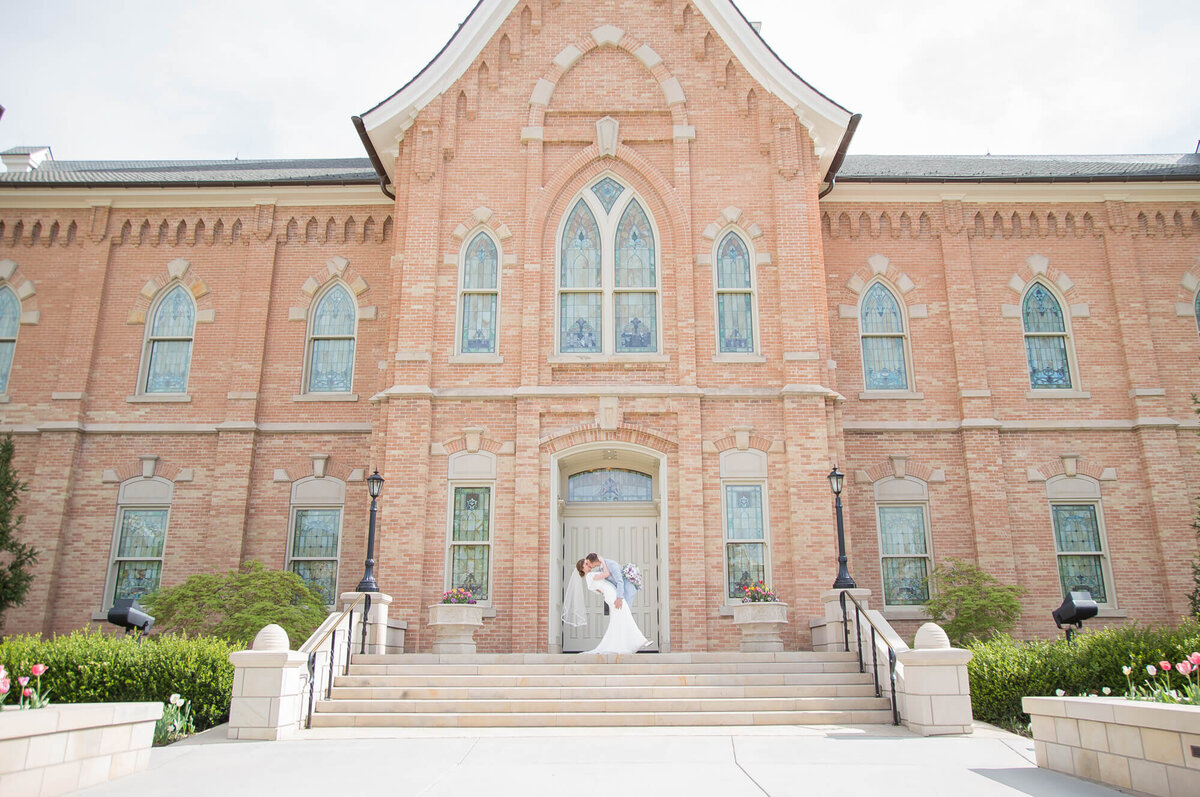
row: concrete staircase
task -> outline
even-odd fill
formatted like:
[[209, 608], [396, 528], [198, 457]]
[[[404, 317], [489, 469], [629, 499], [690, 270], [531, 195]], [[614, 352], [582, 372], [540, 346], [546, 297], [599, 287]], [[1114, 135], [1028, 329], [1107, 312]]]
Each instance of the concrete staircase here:
[[614, 656], [551, 654], [444, 655], [355, 655], [347, 675], [335, 677], [330, 699], [317, 701], [311, 727], [545, 727], [880, 724], [892, 722], [889, 699], [875, 697], [871, 675], [859, 673], [854, 653], [787, 652], [783, 653], [681, 653]]

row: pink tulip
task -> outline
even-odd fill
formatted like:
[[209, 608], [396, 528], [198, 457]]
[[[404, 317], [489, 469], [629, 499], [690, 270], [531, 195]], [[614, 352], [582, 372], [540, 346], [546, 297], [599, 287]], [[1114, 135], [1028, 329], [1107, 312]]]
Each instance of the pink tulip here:
[[47, 666], [43, 664], [34, 664], [31, 669], [31, 675], [34, 677], [39, 677], [43, 674], [48, 670]]
[[1176, 667], [1177, 671], [1181, 674], [1188, 676], [1194, 669], [1190, 663], [1186, 660], [1177, 663]]
[[7, 694], [10, 688], [10, 680], [7, 678], [0, 678], [0, 695]]
[[23, 696], [27, 698], [31, 696], [33, 692], [32, 688], [31, 688], [26, 687], [22, 692]]
[[17, 679], [20, 686], [25, 687], [29, 682], [30, 678], [26, 676], [22, 676]]
[[1170, 671], [1172, 667], [1171, 662], [1163, 660], [1159, 664], [1160, 669], [1164, 671]]
[[1194, 652], [1187, 657], [1190, 664], [1191, 664], [1195, 667], [1200, 667], [1200, 652]]

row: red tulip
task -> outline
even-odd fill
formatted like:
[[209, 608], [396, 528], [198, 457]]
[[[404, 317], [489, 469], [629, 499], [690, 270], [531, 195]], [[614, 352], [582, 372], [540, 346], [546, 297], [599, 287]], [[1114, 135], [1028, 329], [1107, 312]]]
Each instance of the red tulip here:
[[34, 664], [31, 669], [31, 675], [35, 677], [39, 677], [43, 674], [48, 670], [47, 666], [43, 664]]
[[32, 688], [26, 688], [22, 691], [24, 692], [22, 693], [24, 697], [29, 697], [31, 696], [33, 692]]
[[1172, 666], [1170, 662], [1164, 660], [1159, 663], [1160, 670], [1167, 671], [1171, 670]]

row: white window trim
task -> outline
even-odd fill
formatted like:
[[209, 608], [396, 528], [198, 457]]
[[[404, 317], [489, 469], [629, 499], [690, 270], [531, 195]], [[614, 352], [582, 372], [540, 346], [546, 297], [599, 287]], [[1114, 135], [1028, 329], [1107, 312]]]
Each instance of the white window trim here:
[[741, 601], [728, 595], [729, 577], [728, 545], [748, 542], [753, 543], [758, 541], [729, 539], [727, 523], [727, 487], [756, 486], [761, 488], [763, 521], [764, 571], [765, 586], [773, 589], [772, 575], [771, 534], [768, 487], [766, 478], [722, 478], [720, 484], [721, 494], [722, 557], [723, 571], [722, 592], [725, 606], [741, 603]]
[[291, 569], [294, 561], [330, 561], [325, 557], [297, 557], [293, 555], [295, 531], [295, 523], [298, 511], [305, 510], [325, 510], [336, 509], [338, 513], [337, 549], [335, 558], [334, 599], [335, 604], [339, 596], [341, 546], [344, 526], [345, 514], [344, 504], [325, 504], [309, 502], [291, 504], [289, 515], [289, 520], [287, 532], [286, 559], [285, 568], [287, 572], [295, 572]]
[[20, 297], [17, 293], [6, 281], [0, 280], [0, 292], [6, 291], [12, 294], [13, 299], [16, 303], [18, 314], [17, 332], [11, 337], [0, 337], [0, 343], [9, 342], [13, 343], [13, 356], [10, 365], [8, 380], [2, 385], [0, 385], [0, 401], [7, 397], [8, 393], [8, 381], [11, 381], [11, 368], [16, 359], [17, 341], [21, 324], [20, 321], [22, 309], [22, 305]]
[[[302, 381], [299, 395], [306, 397], [334, 397], [353, 396], [356, 363], [359, 353], [357, 342], [358, 322], [358, 303], [355, 293], [347, 283], [340, 279], [334, 279], [322, 287], [320, 291], [314, 295], [308, 315], [305, 333], [304, 354], [304, 363], [302, 371]], [[315, 338], [313, 331], [317, 316], [317, 310], [321, 301], [338, 286], [346, 291], [355, 309], [353, 334], [349, 336], [319, 336], [323, 340], [343, 340], [348, 338], [354, 341], [354, 354], [351, 362], [350, 387], [345, 391], [313, 391], [309, 390], [313, 353], [313, 346]], [[316, 400], [337, 400], [317, 398]]]
[[[1030, 386], [1030, 396], [1041, 393], [1054, 394], [1066, 397], [1089, 398], [1090, 394], [1083, 390], [1079, 375], [1071, 318], [1070, 307], [1065, 298], [1052, 283], [1038, 276], [1029, 282], [1022, 294], [1018, 308], [1022, 334], [1021, 345], [1026, 378]], [[1070, 388], [1052, 387], [1037, 387], [1033, 385], [1030, 372], [1030, 362], [1025, 340], [1029, 337], [1064, 337], [1068, 368], [1072, 384]], [[1036, 285], [1040, 285], [1049, 292], [1058, 304], [1064, 325], [1064, 333], [1030, 333], [1026, 331], [1024, 313], [1025, 301]]]
[[[711, 256], [712, 270], [715, 356], [714, 360], [718, 362], [759, 362], [764, 361], [761, 351], [760, 316], [758, 303], [757, 262], [757, 254], [752, 243], [753, 239], [744, 229], [735, 224], [729, 224], [721, 230], [715, 238]], [[724, 352], [721, 348], [721, 337], [719, 297], [722, 293], [729, 294], [743, 294], [749, 292], [751, 297], [751, 309], [754, 345], [750, 352]], [[749, 260], [751, 278], [749, 291], [742, 289], [719, 289], [719, 271], [720, 267], [719, 250], [726, 237], [732, 233], [736, 234], [746, 249]]]
[[[887, 602], [887, 593], [885, 579], [884, 559], [900, 558], [905, 559], [923, 558], [919, 556], [884, 554], [882, 514], [880, 510], [895, 507], [919, 507], [922, 511], [926, 551], [924, 557], [927, 561], [927, 575], [931, 575], [934, 567], [934, 556], [930, 523], [930, 513], [928, 500], [876, 500], [875, 510], [880, 577], [881, 601], [887, 610], [909, 610], [923, 608], [923, 604], [891, 604]], [[932, 588], [927, 592], [932, 598]]]
[[[486, 544], [488, 550], [487, 599], [476, 603], [480, 606], [489, 607], [493, 606], [494, 593], [493, 589], [495, 565], [493, 544], [495, 531], [494, 526], [496, 493], [494, 480], [456, 480], [448, 482], [446, 536], [443, 589], [447, 591], [452, 588], [453, 547], [461, 545], [477, 545]], [[455, 542], [453, 538], [455, 493], [457, 489], [484, 488], [489, 490], [488, 538], [486, 542], [476, 541]]]
[[[869, 281], [860, 293], [856, 315], [858, 327], [859, 344], [858, 348], [864, 395], [859, 398], [875, 398], [893, 394], [898, 398], [923, 398], [923, 393], [919, 392], [916, 386], [910, 335], [910, 322], [903, 294], [896, 285], [878, 275]], [[866, 356], [863, 347], [864, 338], [893, 338], [898, 336], [902, 338], [902, 342], [905, 359], [906, 388], [871, 388], [867, 386]], [[877, 282], [889, 291], [899, 308], [902, 331], [899, 335], [892, 333], [864, 333], [862, 320], [863, 304], [870, 290]]]
[[[457, 295], [456, 306], [454, 357], [460, 362], [491, 362], [500, 357], [502, 320], [502, 291], [503, 249], [499, 240], [487, 225], [479, 225], [464, 236], [458, 259]], [[462, 328], [464, 309], [464, 297], [469, 294], [496, 294], [496, 311], [494, 335], [494, 350], [490, 352], [465, 352], [462, 347]], [[466, 256], [468, 250], [480, 233], [487, 236], [491, 241], [497, 253], [496, 266], [496, 285], [494, 289], [465, 289]]]
[[[1113, 576], [1102, 503], [1102, 499], [1098, 497], [1080, 498], [1055, 497], [1049, 500], [1047, 506], [1050, 523], [1051, 541], [1054, 551], [1054, 577], [1060, 593], [1065, 597], [1058, 561], [1061, 556], [1077, 555], [1092, 556], [1098, 555], [1101, 560], [1101, 571], [1108, 599], [1106, 602], [1096, 601], [1098, 608], [1107, 611], [1113, 611], [1119, 608], [1115, 592], [1115, 582]], [[1059, 550], [1053, 510], [1054, 506], [1092, 506], [1095, 510], [1101, 548], [1100, 552], [1064, 552]]]
[[[289, 510], [285, 549], [285, 571], [292, 572], [292, 561], [328, 561], [327, 557], [293, 557], [296, 510], [315, 509], [322, 510], [337, 509], [339, 513], [334, 591], [335, 603], [340, 592], [338, 588], [340, 581], [340, 563], [345, 517], [345, 483], [335, 477], [325, 476], [311, 476], [298, 479], [293, 483], [289, 499]], [[319, 487], [316, 491], [308, 488]]]
[[[190, 397], [186, 385], [184, 391], [179, 393], [149, 392], [147, 382], [153, 342], [157, 340], [188, 340], [190, 344], [187, 381], [190, 386], [191, 366], [195, 351], [195, 339], [197, 307], [190, 290], [179, 280], [172, 280], [157, 293], [146, 316], [141, 359], [135, 396], [138, 400], [142, 397], [152, 397], [151, 401], [158, 400], [167, 401], [174, 400], [189, 401]], [[153, 337], [152, 332], [157, 314], [164, 300], [176, 287], [180, 287], [192, 305], [193, 314], [191, 335], [186, 337]]]
[[[629, 183], [610, 172], [604, 172], [591, 180], [568, 202], [557, 226], [555, 240], [554, 355], [560, 362], [583, 361], [655, 360], [663, 356], [665, 328], [662, 309], [663, 278], [662, 255], [662, 238], [654, 216], [647, 202]], [[561, 323], [562, 271], [562, 238], [567, 222], [581, 198], [591, 211], [597, 223], [601, 250], [601, 352], [563, 352]], [[655, 245], [655, 261], [656, 347], [655, 352], [616, 352], [615, 294], [620, 292], [651, 293], [649, 288], [615, 288], [616, 235], [624, 211], [636, 198], [650, 223]], [[625, 188], [610, 212], [606, 212], [591, 188], [609, 176]], [[564, 292], [598, 292], [594, 289], [569, 288]]]
[[[114, 602], [113, 596], [116, 585], [117, 563], [128, 558], [118, 559], [117, 555], [124, 513], [129, 510], [167, 511], [166, 529], [164, 536], [162, 555], [156, 558], [160, 561], [159, 582], [160, 588], [165, 570], [165, 561], [170, 534], [173, 497], [173, 483], [161, 477], [136, 477], [121, 484], [118, 494], [114, 524], [110, 548], [109, 564], [106, 576], [101, 609], [102, 613], [111, 608]], [[160, 490], [162, 494], [158, 496], [143, 496], [134, 500], [126, 500], [125, 491], [128, 486], [135, 483], [141, 484], [148, 481], [153, 482], [154, 486]], [[130, 561], [149, 561], [149, 559], [139, 558]]]

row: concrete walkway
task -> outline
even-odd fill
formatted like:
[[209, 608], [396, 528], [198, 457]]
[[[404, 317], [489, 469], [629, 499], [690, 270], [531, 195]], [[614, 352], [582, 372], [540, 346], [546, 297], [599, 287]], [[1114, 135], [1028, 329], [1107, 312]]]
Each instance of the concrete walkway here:
[[594, 793], [739, 797], [813, 797], [819, 795], [1031, 795], [1045, 797], [1117, 795], [1121, 792], [1035, 767], [1032, 741], [980, 724], [972, 736], [921, 738], [901, 728], [874, 726], [618, 729], [504, 729], [399, 731], [387, 728], [368, 738], [349, 739], [337, 728], [285, 742], [227, 741], [224, 726], [152, 753], [150, 769], [79, 793], [88, 796], [235, 795], [361, 793], [431, 797], [478, 794], [494, 797], [570, 797], [594, 789]]

